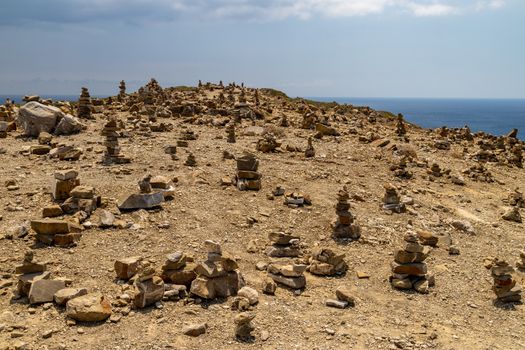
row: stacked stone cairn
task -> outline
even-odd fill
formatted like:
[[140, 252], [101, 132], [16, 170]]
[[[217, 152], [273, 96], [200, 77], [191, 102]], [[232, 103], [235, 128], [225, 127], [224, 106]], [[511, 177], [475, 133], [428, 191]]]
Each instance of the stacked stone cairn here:
[[427, 266], [425, 262], [431, 249], [420, 244], [416, 235], [412, 233], [407, 233], [404, 238], [405, 244], [403, 248], [395, 251], [394, 260], [391, 265], [392, 273], [390, 280], [392, 286], [397, 289], [401, 289], [405, 290], [414, 289], [418, 292], [424, 294], [428, 293], [430, 287], [434, 285], [434, 278], [427, 273]]
[[138, 271], [135, 276], [134, 285], [134, 292], [133, 303], [136, 308], [143, 308], [161, 301], [164, 295], [165, 289], [164, 282], [162, 278], [156, 274], [155, 270], [148, 262], [141, 261], [138, 267]]
[[173, 145], [169, 145], [164, 148], [164, 153], [169, 154], [172, 160], [177, 160], [179, 159], [177, 155], [177, 146]]
[[398, 114], [396, 121], [396, 134], [399, 136], [405, 136], [407, 131], [406, 132], [406, 127], [404, 121], [403, 115], [402, 114]]
[[4, 121], [0, 121], [0, 138], [5, 138], [7, 137], [8, 123]]
[[405, 203], [402, 203], [396, 189], [393, 185], [389, 184], [384, 184], [385, 194], [383, 198], [383, 209], [391, 211], [397, 213], [402, 213], [406, 211]]
[[244, 312], [235, 316], [234, 320], [235, 326], [235, 336], [238, 340], [243, 341], [249, 341], [254, 338], [250, 333], [256, 328], [250, 323], [256, 316], [256, 314], [252, 312]]
[[221, 246], [217, 243], [208, 239], [204, 244], [208, 255], [207, 260], [201, 263], [197, 264], [194, 270], [197, 276], [192, 282], [190, 290], [191, 294], [196, 295], [205, 299], [226, 298], [230, 296], [235, 296], [239, 290], [245, 285], [244, 279], [242, 275], [238, 270], [238, 265], [232, 258], [223, 256]]
[[301, 264], [297, 264], [294, 262], [273, 262], [269, 264], [267, 269], [268, 277], [272, 279], [275, 283], [283, 285], [292, 289], [303, 289], [306, 285], [306, 279], [303, 273], [307, 270], [307, 265]]
[[338, 193], [338, 200], [335, 208], [336, 210], [337, 217], [336, 221], [332, 225], [333, 233], [333, 237], [337, 239], [349, 239], [356, 240], [360, 238], [361, 232], [359, 225], [355, 223], [355, 219], [353, 215], [350, 211], [349, 194], [345, 185]]
[[522, 270], [520, 271], [525, 271], [525, 247], [524, 249], [520, 251], [519, 256], [521, 261], [517, 262], [516, 265], [517, 269]]
[[81, 92], [78, 103], [78, 115], [77, 113], [78, 118], [83, 119], [92, 119], [92, 111], [93, 107], [90, 95], [88, 89], [84, 87], [82, 87]]
[[27, 251], [24, 256], [23, 262], [15, 267], [15, 273], [18, 274], [17, 290], [16, 293], [15, 298], [19, 298], [24, 296], [28, 296], [32, 285], [35, 281], [42, 280], [49, 280], [50, 276], [50, 272], [47, 269], [46, 264], [35, 261], [33, 251]]
[[282, 143], [278, 142], [273, 133], [268, 132], [260, 139], [258, 141], [256, 147], [257, 150], [261, 152], [266, 153], [274, 152], [281, 144]]
[[236, 143], [236, 141], [235, 126], [233, 122], [231, 122], [227, 125], [226, 129], [227, 137], [227, 142], [230, 143]]
[[123, 101], [126, 99], [126, 84], [124, 80], [123, 79], [120, 83], [119, 88], [118, 100], [122, 102]]
[[283, 232], [270, 232], [268, 236], [271, 243], [267, 248], [265, 252], [267, 256], [274, 258], [292, 258], [299, 257], [301, 253], [299, 245], [299, 237]]
[[236, 163], [237, 163], [236, 184], [237, 188], [241, 191], [249, 190], [253, 190], [257, 191], [261, 189], [261, 180], [262, 176], [258, 171], [259, 161], [253, 154], [249, 153], [244, 153], [241, 157], [237, 158]]
[[184, 164], [185, 165], [190, 167], [194, 167], [198, 164], [197, 163], [196, 159], [192, 152], [189, 152], [186, 160]]
[[119, 128], [117, 124], [116, 118], [110, 118], [104, 127], [101, 134], [105, 137], [104, 146], [106, 147], [106, 151], [103, 158], [103, 164], [107, 165], [112, 164], [126, 164], [131, 162], [130, 158], [120, 153], [121, 147], [119, 146], [118, 139], [119, 134], [117, 132]]
[[348, 270], [348, 266], [344, 259], [346, 254], [338, 254], [332, 250], [327, 248], [319, 248], [314, 250], [311, 255], [308, 259], [308, 266], [307, 270], [314, 275], [327, 276], [342, 275]]
[[512, 277], [512, 273], [514, 273], [514, 268], [510, 266], [507, 262], [501, 260], [497, 260], [494, 264], [491, 269], [491, 274], [493, 278], [494, 282], [492, 289], [495, 293], [498, 301], [504, 303], [515, 302], [519, 302], [521, 299], [521, 294], [522, 288], [516, 282]]
[[161, 191], [152, 191], [151, 181], [152, 177], [149, 173], [138, 182], [140, 191], [140, 193], [127, 195], [121, 198], [118, 202], [118, 208], [121, 210], [127, 210], [150, 209], [160, 206], [163, 201], [164, 203], [164, 193]]
[[311, 158], [315, 156], [315, 150], [313, 146], [313, 141], [312, 137], [309, 137], [308, 140], [307, 146], [305, 152], [305, 157], [307, 158]]
[[185, 294], [187, 290], [191, 287], [191, 284], [197, 275], [194, 271], [196, 265], [193, 262], [193, 258], [188, 256], [184, 252], [177, 251], [166, 256], [166, 260], [162, 268], [161, 278], [166, 282], [166, 290], [165, 297], [171, 299], [180, 298], [181, 294]]

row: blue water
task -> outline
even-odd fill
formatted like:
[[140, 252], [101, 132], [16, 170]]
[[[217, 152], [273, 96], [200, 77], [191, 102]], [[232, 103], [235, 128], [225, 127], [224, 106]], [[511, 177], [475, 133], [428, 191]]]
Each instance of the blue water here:
[[369, 106], [374, 109], [391, 112], [395, 114], [402, 113], [406, 120], [427, 128], [437, 128], [442, 126], [453, 127], [461, 127], [468, 125], [472, 131], [484, 131], [494, 135], [504, 135], [514, 128], [520, 129], [519, 137], [525, 140], [525, 99], [425, 99], [403, 98], [314, 98], [313, 100], [351, 104], [357, 106]]
[[[41, 95], [39, 96], [43, 99], [52, 99], [58, 101], [78, 101], [79, 95]], [[3, 104], [7, 98], [9, 98], [13, 101], [18, 104], [23, 104], [24, 102], [22, 100], [24, 96], [22, 95], [0, 95], [0, 104]], [[107, 97], [108, 96], [91, 96], [97, 98]]]

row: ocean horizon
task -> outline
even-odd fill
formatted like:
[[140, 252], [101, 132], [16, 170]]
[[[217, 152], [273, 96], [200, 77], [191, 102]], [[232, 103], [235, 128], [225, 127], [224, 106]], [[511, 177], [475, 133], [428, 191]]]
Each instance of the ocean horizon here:
[[[435, 129], [444, 126], [455, 128], [467, 126], [474, 132], [483, 131], [498, 136], [507, 134], [511, 130], [516, 128], [520, 131], [517, 136], [521, 139], [525, 139], [525, 99], [474, 99], [452, 98], [378, 98], [356, 97], [304, 97], [308, 99], [323, 102], [336, 102], [340, 104], [350, 104], [356, 106], [368, 106], [377, 110], [390, 112], [396, 114], [401, 113], [407, 121], [418, 125], [422, 127]], [[42, 98], [50, 98], [55, 100], [78, 101], [78, 95], [41, 95]], [[17, 103], [22, 103], [23, 95], [0, 95], [0, 103], [4, 102], [6, 98], [10, 98]], [[108, 97], [107, 95], [92, 96], [98, 98]]]

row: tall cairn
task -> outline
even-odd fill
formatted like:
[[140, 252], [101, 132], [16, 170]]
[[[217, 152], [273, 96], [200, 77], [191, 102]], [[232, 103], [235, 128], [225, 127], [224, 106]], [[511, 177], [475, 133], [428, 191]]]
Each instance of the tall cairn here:
[[496, 295], [498, 301], [503, 303], [516, 302], [521, 301], [521, 286], [518, 285], [512, 275], [515, 271], [513, 267], [509, 265], [506, 261], [497, 260], [494, 265], [491, 269], [491, 275], [493, 278], [493, 285], [492, 289]]
[[336, 208], [337, 220], [332, 224], [333, 230], [333, 237], [339, 239], [351, 239], [356, 240], [360, 238], [361, 232], [360, 228], [358, 224], [354, 223], [355, 219], [350, 211], [349, 194], [345, 185], [338, 193], [338, 201], [335, 208]]
[[117, 134], [118, 127], [116, 119], [117, 118], [111, 117], [110, 118], [104, 127], [101, 134], [105, 137], [104, 145], [106, 148], [102, 162], [107, 165], [112, 164], [121, 164], [130, 163], [131, 159], [121, 154], [121, 148], [118, 142], [118, 132]]
[[120, 83], [119, 88], [118, 100], [120, 101], [124, 101], [126, 97], [126, 84], [124, 80], [123, 79]]
[[85, 119], [92, 119], [92, 103], [90, 95], [88, 89], [82, 86], [81, 90], [81, 94], [79, 98], [78, 105], [78, 115], [77, 113], [78, 118]]

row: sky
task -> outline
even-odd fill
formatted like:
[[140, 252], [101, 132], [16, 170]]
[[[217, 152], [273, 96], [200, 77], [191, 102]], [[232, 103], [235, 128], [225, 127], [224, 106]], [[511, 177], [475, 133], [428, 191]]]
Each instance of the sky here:
[[135, 90], [154, 76], [162, 86], [196, 85], [198, 81], [244, 82], [248, 86], [277, 88], [290, 96], [317, 97], [420, 97], [443, 98], [525, 98], [525, 1], [521, 0], [0, 0], [0, 94], [79, 95], [81, 86], [88, 87], [92, 95], [117, 95], [119, 80], [126, 80], [129, 92]]

